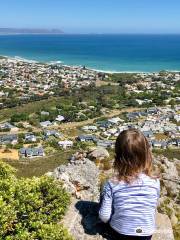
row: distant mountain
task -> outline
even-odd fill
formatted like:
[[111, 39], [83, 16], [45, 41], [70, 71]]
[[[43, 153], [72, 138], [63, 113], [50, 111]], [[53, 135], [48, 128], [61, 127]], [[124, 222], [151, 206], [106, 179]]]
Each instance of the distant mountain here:
[[30, 28], [32, 29], [28, 28], [0, 28], [0, 34], [62, 34], [63, 32], [62, 30], [58, 29], [44, 29]]

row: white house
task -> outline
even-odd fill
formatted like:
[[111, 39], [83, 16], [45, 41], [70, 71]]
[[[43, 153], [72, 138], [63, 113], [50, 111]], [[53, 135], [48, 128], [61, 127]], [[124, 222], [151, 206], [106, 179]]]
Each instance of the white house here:
[[97, 131], [97, 129], [98, 131], [97, 126], [93, 125], [88, 125], [90, 126], [86, 126], [82, 127], [82, 130], [87, 131]]
[[115, 135], [117, 133], [117, 129], [115, 128], [110, 128], [112, 129], [108, 129], [107, 132], [108, 133], [112, 135]]
[[41, 115], [45, 115], [49, 116], [49, 112], [45, 111], [41, 111]]
[[30, 133], [29, 134], [25, 134], [25, 141], [36, 142], [37, 140], [36, 136], [34, 134]]
[[153, 101], [149, 99], [140, 100], [142, 99], [135, 99], [136, 102], [140, 105], [142, 105], [144, 103], [151, 103]]
[[121, 132], [128, 129], [128, 126], [126, 125], [122, 125], [124, 126], [120, 126], [118, 127], [119, 131], [120, 132]]
[[69, 148], [73, 146], [73, 141], [67, 140], [63, 140], [65, 141], [60, 141], [58, 142], [59, 146], [63, 148], [64, 149], [65, 149]]
[[0, 128], [1, 130], [6, 129], [8, 129], [12, 132], [17, 132], [19, 130], [18, 127], [17, 127], [13, 125], [8, 122], [6, 122], [2, 124], [1, 123]]
[[55, 120], [59, 122], [60, 122], [65, 120], [64, 116], [60, 115], [58, 115]]
[[119, 118], [120, 117], [113, 117], [115, 118], [108, 119], [108, 123], [109, 122], [113, 124], [118, 124], [120, 122], [124, 122], [124, 120]]
[[180, 122], [180, 114], [176, 114], [175, 116], [174, 114], [174, 119], [178, 122]]
[[45, 122], [40, 122], [41, 127], [45, 128], [52, 125], [53, 124], [49, 121], [43, 121]]

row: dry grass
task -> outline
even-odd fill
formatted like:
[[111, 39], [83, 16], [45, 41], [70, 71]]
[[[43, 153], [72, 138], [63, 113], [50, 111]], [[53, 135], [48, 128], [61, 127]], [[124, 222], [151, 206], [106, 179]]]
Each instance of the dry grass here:
[[180, 160], [180, 149], [178, 148], [175, 148], [171, 149], [153, 149], [153, 153], [156, 155], [162, 155], [170, 159], [176, 158]]
[[155, 136], [156, 139], [159, 140], [164, 140], [168, 138], [168, 136], [162, 133], [156, 133]]
[[63, 132], [64, 137], [67, 138], [74, 138], [83, 133], [82, 132], [82, 131], [77, 128], [68, 128], [62, 129], [60, 126], [59, 129], [62, 134]]
[[72, 149], [69, 150], [65, 151], [60, 151], [55, 153], [50, 156], [40, 157], [42, 158], [29, 159], [27, 158], [22, 161], [15, 161], [8, 159], [10, 160], [3, 160], [5, 161], [12, 166], [17, 169], [17, 176], [20, 177], [27, 177], [40, 176], [50, 171], [53, 171], [56, 167], [60, 166], [60, 165], [68, 162], [68, 158], [76, 151]]
[[6, 149], [0, 149], [0, 159], [16, 160], [19, 160], [19, 156], [18, 151], [19, 150], [11, 149], [7, 152], [7, 151], [4, 150]]

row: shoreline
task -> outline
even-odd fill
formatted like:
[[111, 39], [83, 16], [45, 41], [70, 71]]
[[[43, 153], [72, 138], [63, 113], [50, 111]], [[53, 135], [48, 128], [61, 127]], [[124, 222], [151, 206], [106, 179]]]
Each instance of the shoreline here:
[[[28, 63], [36, 63], [47, 64], [51, 65], [52, 64], [64, 66], [73, 67], [83, 67], [83, 65], [73, 65], [63, 64], [63, 61], [59, 60], [44, 61], [40, 61], [31, 59], [24, 58], [19, 56], [13, 56], [0, 55], [0, 60], [4, 58], [5, 59], [20, 61]], [[109, 74], [149, 74], [158, 73], [162, 71], [168, 72], [171, 73], [180, 73], [180, 70], [168, 70], [152, 71], [124, 71], [108, 70], [104, 70], [92, 68], [85, 66], [88, 69], [97, 72]]]

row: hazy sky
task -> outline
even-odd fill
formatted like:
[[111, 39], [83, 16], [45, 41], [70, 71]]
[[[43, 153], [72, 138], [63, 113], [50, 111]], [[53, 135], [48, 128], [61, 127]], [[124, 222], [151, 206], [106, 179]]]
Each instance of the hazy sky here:
[[180, 0], [0, 0], [0, 27], [10, 27], [43, 28], [59, 28], [68, 33], [180, 33]]

